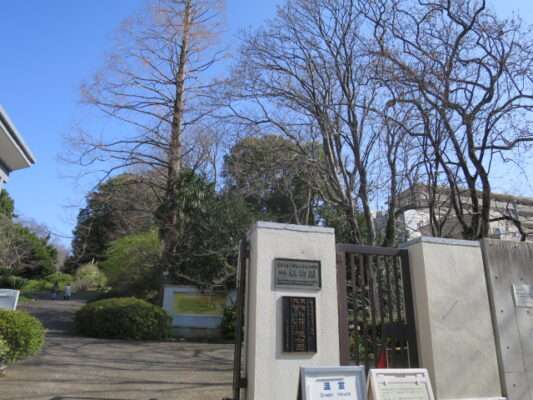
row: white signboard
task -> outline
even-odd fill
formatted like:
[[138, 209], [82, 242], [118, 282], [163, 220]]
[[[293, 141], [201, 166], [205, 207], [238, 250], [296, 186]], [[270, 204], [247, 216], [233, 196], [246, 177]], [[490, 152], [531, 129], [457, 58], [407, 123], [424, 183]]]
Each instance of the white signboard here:
[[533, 287], [529, 285], [525, 284], [513, 284], [513, 296], [516, 307], [527, 308], [533, 308]]
[[345, 367], [329, 367], [307, 368], [301, 368], [301, 386], [302, 400], [336, 400], [340, 399], [345, 400], [366, 400], [365, 391], [366, 384], [364, 367], [356, 366], [349, 366]]
[[19, 291], [10, 289], [0, 289], [0, 309], [15, 310], [16, 310], [17, 305], [19, 296]]
[[369, 374], [369, 398], [373, 400], [434, 400], [433, 392], [429, 376], [426, 369], [372, 369]]

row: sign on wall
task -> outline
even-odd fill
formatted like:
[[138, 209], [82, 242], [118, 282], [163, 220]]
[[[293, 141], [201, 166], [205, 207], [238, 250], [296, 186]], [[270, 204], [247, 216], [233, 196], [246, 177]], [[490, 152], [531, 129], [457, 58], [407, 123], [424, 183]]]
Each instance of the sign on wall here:
[[174, 295], [174, 310], [176, 314], [194, 315], [223, 316], [224, 307], [226, 302], [226, 294], [215, 294], [193, 293], [184, 293], [176, 292]]
[[278, 258], [274, 260], [274, 283], [276, 288], [307, 289], [319, 290], [321, 287], [321, 266], [320, 261], [305, 260], [285, 259]]
[[172, 327], [178, 328], [218, 329], [222, 323], [224, 310], [225, 305], [231, 304], [231, 294], [215, 292], [209, 293], [203, 293], [198, 288], [179, 285], [165, 285], [163, 295], [163, 307], [172, 319]]
[[315, 298], [311, 297], [282, 297], [283, 349], [284, 352], [317, 352], [316, 313]]
[[308, 368], [301, 368], [300, 373], [300, 388], [302, 396], [302, 400], [321, 400], [325, 399], [332, 400], [340, 399], [345, 400], [366, 400], [366, 384], [364, 367], [360, 366], [348, 366], [344, 367]]
[[515, 307], [526, 308], [533, 308], [533, 287], [529, 285], [525, 284], [513, 284], [513, 296], [515, 304]]
[[371, 369], [369, 375], [369, 379], [368, 396], [370, 400], [435, 400], [429, 376], [427, 369]]

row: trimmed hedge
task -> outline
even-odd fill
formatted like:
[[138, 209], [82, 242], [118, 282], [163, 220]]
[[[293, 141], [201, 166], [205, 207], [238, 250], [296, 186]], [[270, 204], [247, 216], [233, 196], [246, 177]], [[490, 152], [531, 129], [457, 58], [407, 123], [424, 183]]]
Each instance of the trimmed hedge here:
[[40, 351], [44, 343], [45, 329], [39, 320], [29, 314], [22, 311], [16, 311], [0, 310], [0, 337], [4, 339], [9, 349], [4, 360], [10, 363], [34, 355]]
[[115, 338], [139, 340], [159, 340], [167, 338], [170, 333], [170, 325], [171, 319], [163, 309], [140, 299], [130, 297], [128, 298], [116, 298], [101, 300], [87, 304], [76, 313], [75, 320], [76, 331], [81, 335], [98, 338]]

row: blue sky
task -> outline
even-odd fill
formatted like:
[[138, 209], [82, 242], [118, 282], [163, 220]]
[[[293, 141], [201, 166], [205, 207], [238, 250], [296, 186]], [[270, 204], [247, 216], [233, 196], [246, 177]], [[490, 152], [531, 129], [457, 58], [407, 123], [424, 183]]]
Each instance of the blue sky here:
[[[17, 213], [24, 218], [31, 218], [47, 225], [65, 243], [69, 243], [68, 237], [71, 233], [79, 205], [83, 203], [86, 186], [79, 187], [70, 177], [77, 173], [74, 167], [58, 160], [58, 155], [64, 151], [65, 137], [77, 122], [81, 109], [79, 102], [79, 87], [83, 80], [88, 79], [102, 64], [106, 51], [111, 50], [113, 34], [120, 22], [140, 8], [144, 1], [139, 0], [26, 0], [22, 1], [2, 1], [3, 20], [0, 26], [0, 102], [36, 156], [38, 162], [33, 168], [13, 173], [6, 188], [15, 200]], [[275, 13], [275, 0], [264, 1], [229, 0], [227, 4], [227, 14], [228, 32], [225, 39], [229, 43], [235, 43], [241, 29], [256, 25]]]
[[[37, 158], [37, 164], [31, 169], [15, 172], [6, 187], [15, 200], [18, 215], [46, 224], [67, 245], [75, 220], [77, 206], [81, 205], [87, 188], [77, 186], [73, 180], [66, 178], [78, 172], [73, 167], [57, 160], [58, 156], [64, 149], [64, 138], [72, 128], [80, 114], [79, 97], [79, 87], [82, 81], [90, 77], [101, 65], [106, 51], [111, 49], [113, 32], [123, 19], [139, 9], [143, 0], [33, 0], [15, 1], [3, 0], [2, 5], [2, 21], [0, 28], [0, 103], [6, 110]], [[230, 44], [237, 42], [239, 31], [244, 28], [256, 26], [275, 13], [275, 6], [282, 0], [227, 0], [228, 33], [225, 40]], [[498, 12], [506, 16], [515, 11], [529, 24], [533, 24], [533, 0], [496, 0], [491, 2]], [[526, 188], [517, 194], [531, 194], [530, 188]]]

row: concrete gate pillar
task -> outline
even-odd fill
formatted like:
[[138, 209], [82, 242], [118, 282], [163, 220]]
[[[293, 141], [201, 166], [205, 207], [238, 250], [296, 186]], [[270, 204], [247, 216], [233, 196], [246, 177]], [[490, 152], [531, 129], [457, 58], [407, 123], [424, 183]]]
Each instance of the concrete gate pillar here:
[[479, 242], [426, 237], [422, 237], [402, 246], [408, 249], [412, 282], [420, 366], [429, 370], [435, 393], [437, 399], [498, 398], [502, 396], [498, 367], [495, 339], [493, 331], [487, 286]]
[[[247, 325], [245, 327], [246, 374], [248, 383], [245, 400], [296, 399], [298, 391], [299, 373], [300, 367], [321, 366], [339, 366], [339, 342], [336, 273], [336, 254], [334, 230], [330, 228], [303, 226], [263, 222], [256, 222], [250, 233], [250, 256], [246, 300]], [[282, 296], [314, 297], [316, 306], [316, 319], [317, 349], [316, 353], [283, 353], [282, 308]], [[274, 282], [274, 261], [277, 258], [321, 261], [321, 288], [316, 290], [276, 288]]]

